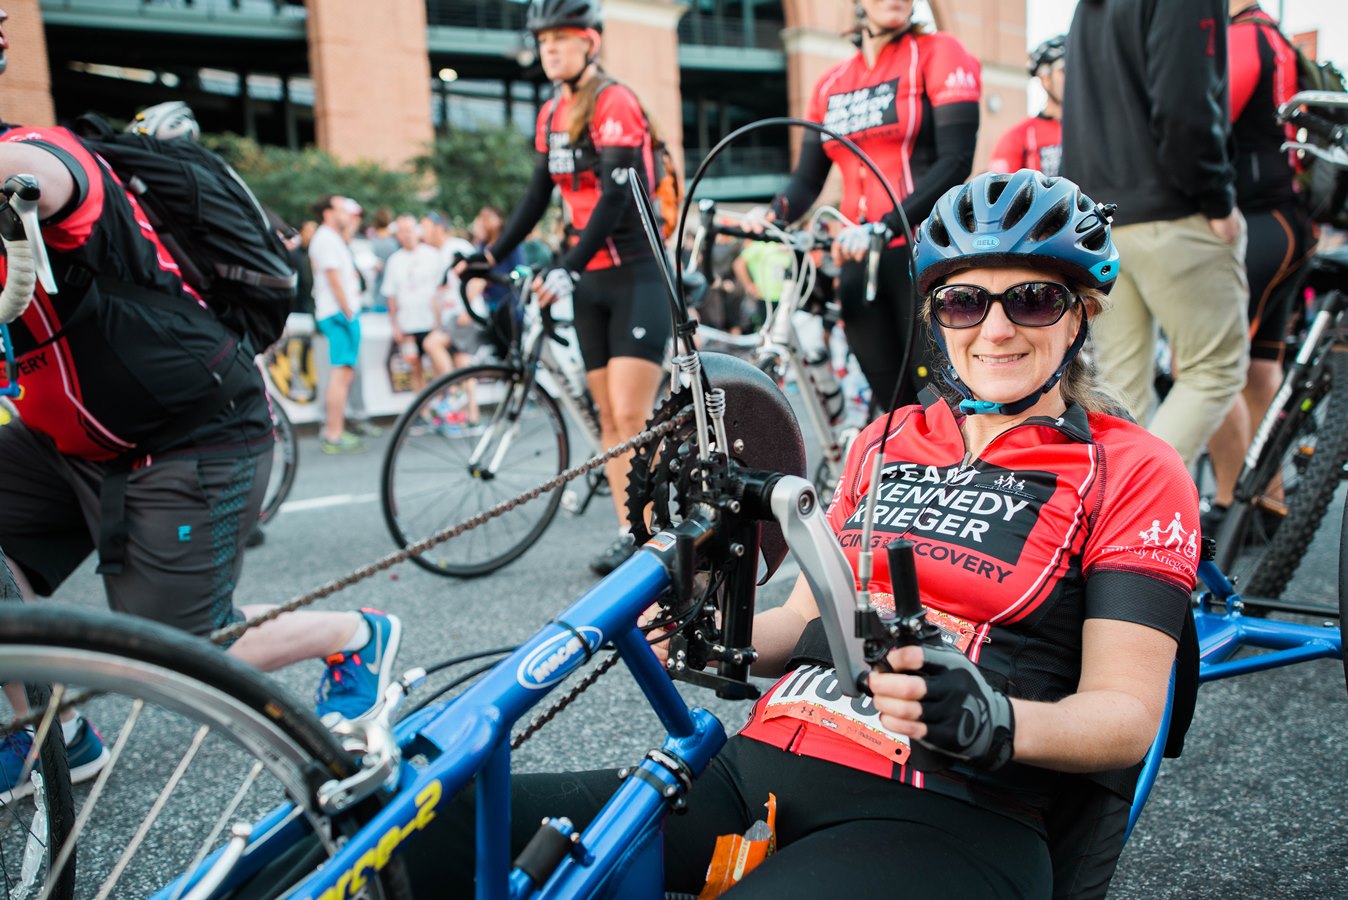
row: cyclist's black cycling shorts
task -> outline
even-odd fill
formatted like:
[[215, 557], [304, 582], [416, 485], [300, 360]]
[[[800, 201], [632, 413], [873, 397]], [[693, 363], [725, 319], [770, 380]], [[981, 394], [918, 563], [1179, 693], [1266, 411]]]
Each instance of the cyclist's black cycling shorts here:
[[1309, 229], [1304, 216], [1297, 208], [1291, 206], [1278, 209], [1247, 212], [1248, 239], [1246, 255], [1246, 265], [1249, 289], [1250, 356], [1255, 359], [1281, 361], [1286, 346], [1285, 338], [1298, 290], [1302, 283], [1301, 273], [1311, 251]]
[[653, 258], [646, 257], [639, 261], [614, 268], [586, 271], [576, 286], [574, 301], [574, 322], [581, 352], [587, 371], [605, 368], [611, 358], [632, 357], [662, 365], [671, 333], [670, 311], [657, 264]]
[[[111, 609], [142, 616], [200, 635], [243, 619], [233, 604], [233, 591], [241, 573], [244, 542], [257, 521], [272, 464], [272, 453], [215, 458], [174, 457], [159, 459], [131, 472], [126, 488], [125, 517], [128, 535], [122, 572], [103, 576]], [[0, 429], [0, 548], [40, 596], [49, 596], [96, 549], [100, 528], [100, 489], [107, 466], [59, 454], [48, 437], [32, 431], [16, 418]]]
[[[747, 738], [733, 737], [692, 788], [685, 812], [668, 817], [664, 831], [666, 890], [695, 893], [703, 886], [717, 835], [745, 832], [764, 813], [769, 791], [777, 797], [778, 851], [726, 896], [740, 898], [860, 898], [888, 893], [915, 897], [1048, 898], [1053, 878], [1045, 839], [1028, 826], [991, 811], [822, 760], [799, 756]], [[512, 779], [511, 853], [517, 853], [538, 828], [543, 816], [567, 816], [580, 828], [586, 827], [620, 782], [613, 770], [572, 773], [515, 775]], [[463, 791], [420, 839], [408, 845], [407, 860], [414, 894], [424, 889], [437, 896], [472, 896], [474, 833], [473, 788]]]

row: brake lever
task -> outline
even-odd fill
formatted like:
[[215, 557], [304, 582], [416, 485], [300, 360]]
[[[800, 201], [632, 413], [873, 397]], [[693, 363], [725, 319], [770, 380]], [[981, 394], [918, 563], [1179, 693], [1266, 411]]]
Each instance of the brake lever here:
[[882, 222], [870, 223], [870, 233], [867, 263], [867, 279], [865, 293], [865, 299], [867, 303], [873, 303], [876, 298], [878, 283], [878, 267], [881, 252], [887, 242], [888, 230]]
[[48, 295], [56, 294], [58, 289], [41, 234], [38, 217], [39, 185], [35, 176], [28, 174], [16, 174], [6, 179], [2, 190], [7, 195], [9, 206], [17, 215], [22, 225], [25, 240], [29, 242], [34, 255], [35, 273], [39, 283]]
[[1280, 148], [1283, 151], [1298, 150], [1306, 152], [1315, 157], [1328, 163], [1339, 167], [1348, 168], [1348, 150], [1337, 146], [1325, 148], [1309, 143], [1291, 141], [1283, 143]]

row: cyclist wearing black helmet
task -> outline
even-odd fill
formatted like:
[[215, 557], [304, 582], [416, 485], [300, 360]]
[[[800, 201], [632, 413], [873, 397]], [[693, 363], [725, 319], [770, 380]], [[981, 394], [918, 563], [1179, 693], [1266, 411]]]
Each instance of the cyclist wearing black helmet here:
[[[525, 23], [536, 39], [544, 72], [556, 85], [557, 95], [540, 110], [535, 139], [537, 162], [529, 187], [493, 245], [457, 268], [461, 275], [482, 272], [517, 247], [542, 217], [555, 187], [560, 189], [571, 235], [569, 246], [533, 283], [542, 303], [570, 306], [574, 293], [574, 323], [589, 380], [600, 413], [601, 437], [608, 447], [637, 435], [651, 413], [671, 327], [658, 269], [630, 193], [628, 169], [635, 169], [649, 189], [654, 173], [651, 125], [631, 89], [606, 77], [597, 59], [601, 42], [602, 16], [598, 0], [531, 0]], [[595, 573], [607, 574], [636, 550], [624, 524], [620, 525], [617, 540], [590, 564]], [[623, 503], [630, 460], [630, 454], [608, 462], [606, 472], [620, 523], [625, 522]]]
[[[902, 537], [914, 541], [922, 599], [947, 640], [942, 648], [905, 647], [888, 655], [895, 674], [871, 674], [874, 699], [852, 701], [839, 691], [816, 605], [803, 578], [784, 605], [755, 617], [756, 674], [780, 678], [754, 705], [749, 720], [692, 787], [685, 814], [669, 817], [664, 834], [667, 890], [697, 892], [705, 879], [717, 835], [748, 830], [772, 793], [776, 799], [776, 851], [734, 887], [735, 897], [860, 897], [879, 884], [901, 883], [904, 896], [995, 897], [1104, 896], [1121, 846], [1138, 765], [1157, 733], [1197, 562], [1197, 496], [1178, 454], [1136, 425], [1113, 415], [1080, 348], [1118, 272], [1108, 215], [1069, 182], [1024, 170], [1012, 175], [982, 175], [945, 193], [916, 236], [915, 260], [924, 313], [943, 353], [950, 390], [873, 422], [854, 443], [827, 517], [855, 567], [873, 455], [884, 454], [875, 544]], [[584, 828], [614, 787], [612, 771], [514, 777], [514, 841], [527, 841], [542, 815], [565, 815]], [[435, 853], [471, 847], [471, 791], [464, 792]], [[882, 608], [894, 603], [886, 559], [877, 553], [870, 590]], [[944, 771], [916, 771], [908, 762], [913, 738], [950, 764]], [[466, 895], [467, 886], [438, 884], [441, 892]], [[455, 859], [454, 873], [473, 869]]]
[[1060, 174], [1061, 154], [1061, 103], [1065, 78], [1065, 59], [1066, 35], [1057, 35], [1042, 42], [1031, 51], [1027, 68], [1030, 76], [1038, 79], [1048, 99], [1039, 115], [1026, 118], [1005, 131], [994, 148], [988, 164], [988, 172], [1013, 172], [1021, 168], [1034, 169], [1052, 177]]

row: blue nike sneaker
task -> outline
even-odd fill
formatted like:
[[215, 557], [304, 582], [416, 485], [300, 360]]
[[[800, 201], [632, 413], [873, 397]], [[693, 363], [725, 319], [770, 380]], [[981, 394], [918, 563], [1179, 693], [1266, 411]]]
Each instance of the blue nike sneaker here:
[[[34, 789], [31, 779], [25, 775], [25, 765], [27, 758], [33, 747], [33, 735], [25, 728], [4, 737], [0, 744], [0, 804], [7, 804], [14, 800], [23, 798], [32, 794]], [[32, 767], [39, 765], [39, 760], [35, 759]]]
[[[32, 795], [34, 788], [31, 778], [25, 778], [22, 783], [16, 784], [22, 774], [26, 758], [33, 744], [33, 735], [25, 729], [5, 737], [0, 743], [0, 804]], [[81, 783], [91, 779], [106, 766], [110, 756], [98, 733], [84, 718], [80, 716], [74, 740], [67, 745], [66, 753], [72, 783]], [[40, 758], [35, 760], [34, 767], [40, 767]]]
[[393, 668], [401, 638], [401, 623], [398, 617], [370, 609], [362, 609], [362, 613], [372, 632], [371, 640], [358, 650], [350, 653], [340, 652], [325, 658], [327, 668], [319, 684], [315, 699], [317, 716], [330, 724], [334, 715], [351, 720], [363, 719], [374, 714], [382, 704], [383, 693], [391, 682]]

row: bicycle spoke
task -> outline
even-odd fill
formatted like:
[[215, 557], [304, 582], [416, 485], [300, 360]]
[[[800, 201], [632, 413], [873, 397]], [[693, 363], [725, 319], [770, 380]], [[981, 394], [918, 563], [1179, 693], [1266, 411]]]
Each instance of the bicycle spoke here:
[[193, 882], [196, 873], [233, 817], [246, 795], [255, 783], [263, 768], [260, 762], [255, 761], [248, 775], [226, 808], [217, 819], [215, 826], [200, 847], [197, 854], [185, 870], [186, 876], [169, 900], [179, 900], [184, 889]]

